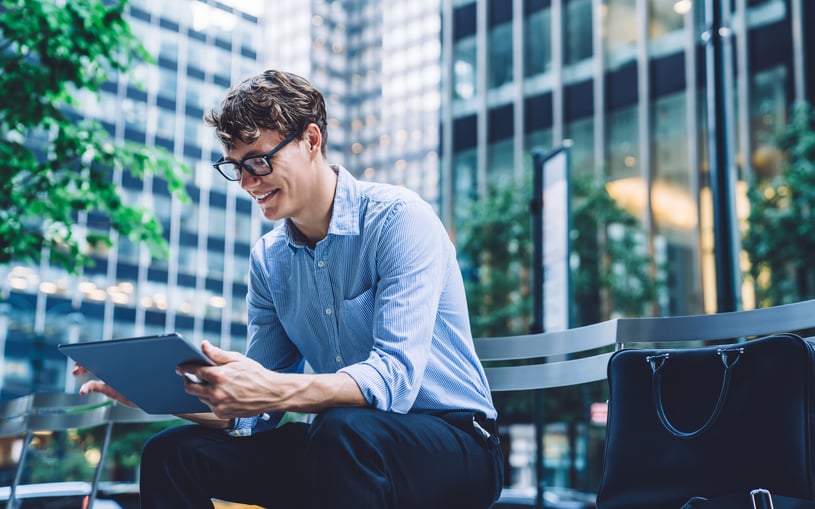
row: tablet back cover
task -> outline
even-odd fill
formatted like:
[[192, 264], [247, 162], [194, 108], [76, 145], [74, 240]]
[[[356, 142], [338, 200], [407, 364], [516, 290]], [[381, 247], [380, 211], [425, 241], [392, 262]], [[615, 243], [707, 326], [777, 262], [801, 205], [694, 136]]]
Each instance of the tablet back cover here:
[[210, 412], [209, 408], [197, 398], [184, 392], [184, 378], [175, 373], [176, 365], [184, 363], [213, 364], [198, 347], [176, 333], [151, 336], [59, 345], [60, 351], [84, 367], [95, 376], [115, 389], [147, 413], [154, 414], [168, 414]]

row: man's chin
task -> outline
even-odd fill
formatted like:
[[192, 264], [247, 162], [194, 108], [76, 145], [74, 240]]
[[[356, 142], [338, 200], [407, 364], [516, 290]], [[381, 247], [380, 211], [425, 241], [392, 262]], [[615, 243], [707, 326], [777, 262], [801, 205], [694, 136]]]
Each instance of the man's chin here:
[[276, 209], [270, 208], [262, 208], [261, 211], [265, 219], [272, 221], [278, 221], [286, 217]]

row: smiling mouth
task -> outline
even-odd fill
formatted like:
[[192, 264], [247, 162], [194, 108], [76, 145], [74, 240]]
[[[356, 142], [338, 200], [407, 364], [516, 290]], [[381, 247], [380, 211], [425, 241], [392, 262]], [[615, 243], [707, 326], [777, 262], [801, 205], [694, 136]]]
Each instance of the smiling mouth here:
[[278, 193], [279, 191], [280, 190], [276, 189], [260, 195], [255, 195], [254, 198], [255, 199], [257, 203], [262, 203], [266, 201]]

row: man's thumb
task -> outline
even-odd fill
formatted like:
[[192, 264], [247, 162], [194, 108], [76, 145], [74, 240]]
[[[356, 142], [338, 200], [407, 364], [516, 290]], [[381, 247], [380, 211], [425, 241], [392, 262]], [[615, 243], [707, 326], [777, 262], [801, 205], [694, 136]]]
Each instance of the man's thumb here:
[[223, 350], [213, 345], [209, 341], [205, 340], [201, 344], [203, 353], [217, 364], [224, 364], [236, 360], [236, 353]]

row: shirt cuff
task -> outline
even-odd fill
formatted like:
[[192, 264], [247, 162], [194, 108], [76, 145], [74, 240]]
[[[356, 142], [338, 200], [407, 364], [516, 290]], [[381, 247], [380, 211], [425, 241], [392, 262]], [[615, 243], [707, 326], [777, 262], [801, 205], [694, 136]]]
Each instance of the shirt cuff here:
[[412, 405], [412, 398], [396, 397], [395, 392], [383, 378], [382, 374], [373, 366], [364, 362], [347, 366], [339, 370], [338, 372], [346, 373], [354, 379], [367, 402], [374, 407], [380, 410], [401, 413], [407, 413], [410, 409]]
[[233, 427], [225, 431], [231, 436], [238, 437], [252, 436], [257, 419], [257, 417], [249, 417], [247, 418], [236, 418]]

